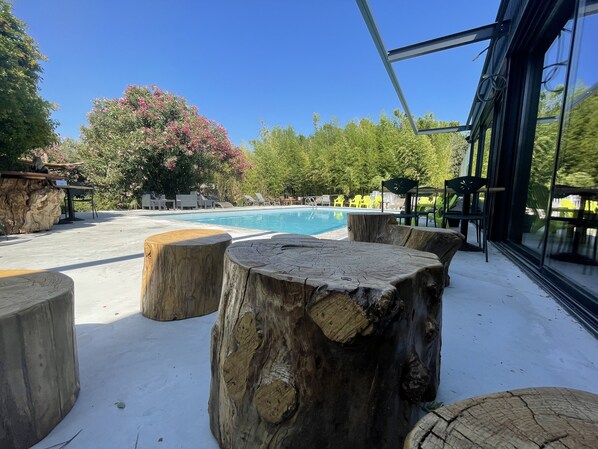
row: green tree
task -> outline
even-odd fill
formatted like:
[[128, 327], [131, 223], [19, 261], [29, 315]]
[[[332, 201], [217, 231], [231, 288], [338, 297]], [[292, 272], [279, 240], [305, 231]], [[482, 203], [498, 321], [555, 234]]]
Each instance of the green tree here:
[[54, 106], [39, 95], [38, 86], [42, 71], [40, 61], [44, 59], [35, 41], [26, 34], [26, 24], [13, 16], [11, 4], [4, 0], [0, 0], [0, 160], [0, 168], [11, 168], [19, 157], [29, 150], [46, 146], [57, 138], [54, 132], [55, 124], [49, 117]]
[[223, 183], [222, 177], [241, 178], [248, 167], [243, 151], [231, 144], [223, 127], [199, 114], [194, 106], [189, 106], [184, 99], [156, 88], [129, 86], [120, 99], [95, 99], [93, 110], [88, 115], [89, 125], [82, 128], [82, 146], [79, 153], [85, 163], [84, 167], [86, 177], [97, 185], [116, 206], [125, 207], [134, 197], [137, 201], [141, 193], [153, 191], [171, 195], [189, 191], [204, 183], [213, 183], [215, 174], [219, 175], [219, 182]]

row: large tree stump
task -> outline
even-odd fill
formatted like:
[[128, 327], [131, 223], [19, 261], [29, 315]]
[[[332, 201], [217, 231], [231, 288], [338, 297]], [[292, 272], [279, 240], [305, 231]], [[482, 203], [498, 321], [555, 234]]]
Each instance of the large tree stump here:
[[79, 392], [79, 375], [74, 325], [73, 282], [70, 278], [60, 273], [41, 271], [23, 271], [9, 270], [0, 272], [0, 448], [27, 449], [45, 437], [68, 413], [74, 404]]
[[166, 321], [206, 315], [217, 310], [220, 299], [224, 253], [231, 241], [231, 236], [223, 231], [199, 229], [190, 229], [167, 232], [149, 237], [145, 240], [141, 298], [141, 311], [144, 316], [156, 320]]
[[211, 430], [223, 449], [245, 448], [344, 448], [400, 447], [405, 436], [418, 419], [419, 401], [434, 399], [439, 381], [442, 280], [443, 268], [435, 255], [394, 246], [319, 239], [279, 238], [270, 240], [257, 240], [235, 243], [226, 251], [223, 290], [218, 317], [212, 332], [211, 353], [212, 378], [209, 406]]
[[461, 246], [465, 241], [465, 237], [460, 233], [449, 229], [405, 226], [398, 224], [395, 214], [383, 213], [348, 213], [347, 218], [349, 240], [363, 242], [380, 243], [396, 245], [436, 254], [444, 265], [445, 279], [445, 286], [450, 285], [450, 278], [448, 272], [451, 260]]
[[60, 220], [61, 208], [64, 198], [64, 192], [51, 186], [47, 180], [15, 178], [6, 178], [0, 177], [0, 224], [4, 226], [6, 234], [28, 233], [49, 230]]
[[445, 449], [478, 448], [483, 449], [506, 448], [532, 448], [581, 449], [598, 448], [598, 395], [576, 390], [561, 388], [530, 388], [499, 393], [468, 399], [433, 411], [419, 421], [406, 440], [404, 449]]

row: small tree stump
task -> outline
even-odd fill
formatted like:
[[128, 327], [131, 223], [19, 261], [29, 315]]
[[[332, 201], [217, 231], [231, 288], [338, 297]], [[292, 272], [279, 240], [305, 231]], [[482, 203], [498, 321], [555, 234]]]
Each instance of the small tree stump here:
[[405, 441], [404, 449], [438, 449], [445, 448], [458, 449], [467, 447], [484, 449], [505, 448], [528, 448], [581, 449], [598, 447], [598, 395], [576, 390], [561, 388], [531, 388], [498, 393], [469, 399], [437, 409], [420, 420]]
[[450, 285], [450, 278], [448, 272], [450, 263], [453, 257], [465, 241], [465, 237], [460, 233], [450, 229], [418, 227], [399, 225], [394, 214], [384, 213], [348, 213], [347, 218], [349, 240], [363, 242], [380, 243], [396, 245], [436, 254], [443, 264], [445, 273], [445, 286]]
[[56, 272], [0, 270], [0, 448], [25, 449], [31, 447], [42, 439], [67, 415], [76, 401], [79, 391], [79, 375], [74, 324], [73, 294], [74, 290], [73, 281], [68, 277]]
[[144, 246], [144, 262], [141, 297], [141, 313], [148, 318], [163, 321], [174, 320], [206, 315], [218, 309], [222, 284], [222, 276], [224, 252], [231, 242], [231, 236], [223, 231], [199, 229], [173, 231], [155, 235], [146, 239]]
[[249, 448], [345, 448], [400, 447], [407, 433], [417, 421], [420, 401], [432, 399], [436, 394], [440, 353], [441, 301], [443, 289], [443, 268], [435, 255], [395, 246], [293, 237], [239, 242], [230, 246], [226, 253], [223, 289], [218, 317], [212, 332], [211, 353], [212, 379], [209, 406], [211, 430], [223, 449]]

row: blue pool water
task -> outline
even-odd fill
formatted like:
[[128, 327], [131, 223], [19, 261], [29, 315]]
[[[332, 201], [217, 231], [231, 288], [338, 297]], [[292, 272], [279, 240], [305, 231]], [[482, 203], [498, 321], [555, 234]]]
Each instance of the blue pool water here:
[[347, 225], [346, 217], [347, 211], [337, 208], [324, 208], [320, 207], [315, 209], [309, 208], [292, 208], [226, 212], [187, 214], [170, 214], [161, 216], [167, 218], [225, 226], [229, 226], [277, 232], [294, 233], [315, 235], [343, 228]]

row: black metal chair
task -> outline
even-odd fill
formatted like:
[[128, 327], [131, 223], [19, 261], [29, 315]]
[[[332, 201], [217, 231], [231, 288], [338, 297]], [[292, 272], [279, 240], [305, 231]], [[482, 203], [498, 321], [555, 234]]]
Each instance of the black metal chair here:
[[97, 210], [95, 206], [94, 199], [94, 190], [93, 185], [84, 183], [73, 182], [69, 184], [73, 186], [91, 187], [92, 188], [80, 189], [75, 189], [77, 188], [71, 190], [72, 200], [73, 204], [78, 202], [81, 203], [86, 202], [91, 204], [92, 218], [96, 218], [98, 215]]
[[[435, 227], [437, 227], [436, 219], [438, 195], [434, 194], [433, 204], [424, 208], [419, 214], [424, 216], [426, 221], [425, 222], [425, 226], [428, 227], [429, 221], [431, 219]], [[437, 190], [432, 187], [422, 187], [422, 191], [431, 190]]]
[[[476, 222], [477, 240], [479, 246], [481, 243], [481, 229], [483, 229], [483, 250], [485, 254], [486, 262], [488, 262], [487, 239], [488, 224], [487, 221], [487, 197], [483, 202], [479, 200], [478, 194], [478, 190], [487, 185], [487, 179], [473, 176], [464, 176], [449, 180], [445, 180], [443, 202], [443, 228], [446, 228], [447, 222], [451, 219], [470, 222], [471, 221]], [[451, 196], [454, 195], [463, 199], [461, 209], [450, 208], [453, 203]]]
[[382, 183], [381, 193], [382, 197], [382, 212], [384, 212], [384, 189], [385, 187], [391, 192], [399, 196], [405, 196], [405, 210], [396, 215], [398, 220], [409, 220], [414, 219], [415, 224], [417, 226], [419, 214], [417, 210], [418, 194], [418, 181], [405, 178], [394, 178], [383, 182]]

